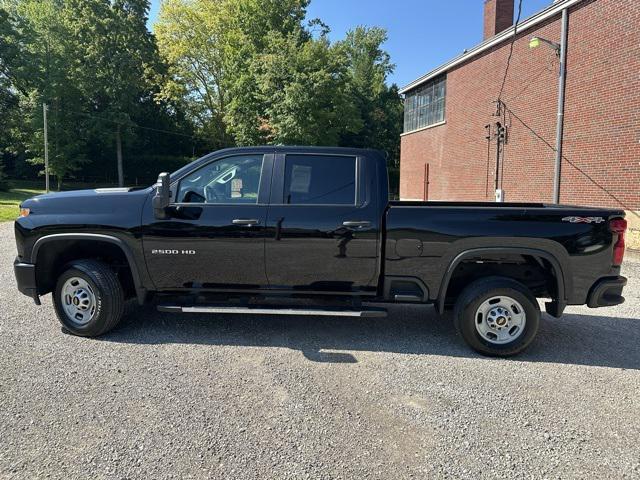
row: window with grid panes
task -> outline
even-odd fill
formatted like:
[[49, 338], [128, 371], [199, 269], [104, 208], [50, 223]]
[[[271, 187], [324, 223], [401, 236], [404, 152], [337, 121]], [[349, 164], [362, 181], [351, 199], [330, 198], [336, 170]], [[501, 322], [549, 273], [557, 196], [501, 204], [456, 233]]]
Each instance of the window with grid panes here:
[[446, 86], [446, 76], [442, 76], [431, 80], [424, 84], [409, 92], [405, 96], [404, 123], [404, 133], [429, 126], [444, 121], [444, 117]]

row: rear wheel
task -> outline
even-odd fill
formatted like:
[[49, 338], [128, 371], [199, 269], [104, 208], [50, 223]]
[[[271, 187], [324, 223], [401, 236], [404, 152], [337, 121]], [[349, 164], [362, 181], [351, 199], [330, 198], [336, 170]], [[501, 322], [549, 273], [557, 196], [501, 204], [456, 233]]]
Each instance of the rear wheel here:
[[116, 326], [122, 316], [124, 305], [124, 296], [122, 287], [115, 273], [107, 264], [94, 260], [80, 260], [73, 263], [59, 276], [53, 296], [55, 310], [59, 320], [66, 329], [75, 335], [86, 336], [97, 336], [107, 332]]
[[509, 278], [489, 277], [472, 283], [461, 293], [456, 302], [454, 310], [454, 320], [458, 331], [469, 346], [485, 355], [506, 357], [520, 353], [531, 343], [537, 332], [540, 318], [540, 311], [537, 301], [526, 286]]

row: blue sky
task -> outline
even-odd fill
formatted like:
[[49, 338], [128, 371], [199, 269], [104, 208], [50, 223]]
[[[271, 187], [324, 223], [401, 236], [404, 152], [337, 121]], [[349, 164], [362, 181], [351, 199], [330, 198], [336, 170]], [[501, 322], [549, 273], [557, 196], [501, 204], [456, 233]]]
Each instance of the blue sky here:
[[[320, 18], [331, 27], [331, 38], [336, 40], [344, 37], [345, 32], [357, 25], [380, 26], [387, 29], [389, 38], [385, 46], [396, 66], [396, 70], [390, 80], [402, 86], [467, 49], [479, 43], [482, 39], [482, 30], [483, 0], [312, 0], [308, 12], [308, 18]], [[551, 4], [553, 0], [523, 0], [522, 17], [524, 19]], [[152, 0], [150, 19], [151, 25], [157, 13], [161, 0]]]

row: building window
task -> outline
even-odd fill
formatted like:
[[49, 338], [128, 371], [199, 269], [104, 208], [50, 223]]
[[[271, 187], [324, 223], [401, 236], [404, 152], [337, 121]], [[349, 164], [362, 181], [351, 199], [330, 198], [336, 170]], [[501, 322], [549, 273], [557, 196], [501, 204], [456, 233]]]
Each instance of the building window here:
[[432, 125], [444, 121], [444, 117], [446, 86], [446, 76], [442, 76], [431, 80], [427, 83], [420, 86], [406, 94], [405, 98], [404, 121], [404, 133]]

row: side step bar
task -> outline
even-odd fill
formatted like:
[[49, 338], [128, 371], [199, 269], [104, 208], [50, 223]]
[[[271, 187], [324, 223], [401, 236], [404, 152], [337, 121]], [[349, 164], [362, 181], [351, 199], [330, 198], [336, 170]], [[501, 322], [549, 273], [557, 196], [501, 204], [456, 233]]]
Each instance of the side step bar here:
[[263, 306], [249, 307], [211, 306], [197, 306], [158, 305], [157, 309], [161, 312], [176, 313], [205, 313], [228, 314], [246, 314], [269, 315], [287, 315], [310, 316], [334, 316], [347, 317], [370, 318], [379, 318], [387, 316], [387, 311], [382, 309], [346, 310], [318, 309], [290, 308], [262, 307]]

